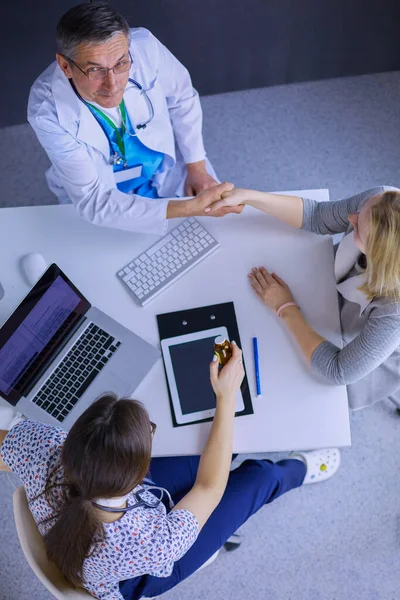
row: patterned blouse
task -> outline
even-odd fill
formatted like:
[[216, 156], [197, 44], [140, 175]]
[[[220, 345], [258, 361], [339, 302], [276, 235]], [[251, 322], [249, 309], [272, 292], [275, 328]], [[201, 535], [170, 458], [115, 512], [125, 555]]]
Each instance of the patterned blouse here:
[[[158, 577], [167, 577], [171, 574], [174, 563], [186, 553], [198, 536], [198, 523], [194, 515], [186, 510], [174, 510], [167, 514], [164, 504], [160, 502], [155, 508], [139, 507], [134, 510], [126, 512], [122, 518], [112, 523], [103, 523], [105, 536], [103, 540], [93, 544], [90, 555], [84, 562], [83, 571], [84, 587], [90, 594], [101, 600], [124, 599], [119, 591], [119, 581], [149, 574]], [[23, 482], [32, 514], [42, 536], [51, 528], [52, 522], [40, 524], [42, 521], [55, 515], [65, 491], [65, 487], [56, 486], [49, 493], [48, 502], [45, 494], [31, 501], [43, 492], [50, 473], [52, 483], [61, 483], [65, 479], [61, 463], [61, 450], [67, 434], [60, 428], [28, 420], [20, 422], [10, 430], [1, 446], [0, 454], [3, 461]], [[136, 502], [133, 492], [128, 501], [128, 505]], [[150, 497], [154, 498], [150, 491], [145, 491], [142, 498]], [[134, 491], [146, 489], [146, 485], [137, 487]]]

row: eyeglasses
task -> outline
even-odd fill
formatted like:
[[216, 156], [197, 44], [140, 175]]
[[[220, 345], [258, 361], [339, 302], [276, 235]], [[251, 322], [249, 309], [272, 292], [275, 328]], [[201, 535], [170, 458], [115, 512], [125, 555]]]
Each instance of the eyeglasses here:
[[118, 62], [115, 66], [110, 68], [102, 67], [92, 67], [85, 71], [76, 63], [70, 58], [65, 56], [65, 58], [81, 71], [85, 75], [91, 80], [98, 80], [105, 79], [108, 75], [109, 71], [113, 71], [114, 74], [120, 74], [129, 70], [133, 62], [132, 58], [129, 52], [129, 60], [122, 60]]
[[153, 437], [156, 431], [157, 427], [157, 425], [156, 424], [150, 421], [151, 430], [151, 434]]

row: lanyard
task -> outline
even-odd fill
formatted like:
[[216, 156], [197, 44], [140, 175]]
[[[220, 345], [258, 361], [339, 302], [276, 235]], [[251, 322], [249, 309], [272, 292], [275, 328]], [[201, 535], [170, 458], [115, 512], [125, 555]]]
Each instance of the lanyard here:
[[[116, 134], [116, 141], [122, 157], [125, 157], [125, 146], [124, 141], [120, 134], [119, 130], [110, 118], [102, 111], [96, 107], [90, 104], [91, 108], [98, 114], [115, 130]], [[121, 126], [122, 136], [125, 132], [125, 128], [124, 123], [127, 123], [126, 116], [126, 110], [124, 100], [123, 98], [119, 106], [122, 117], [122, 128]]]

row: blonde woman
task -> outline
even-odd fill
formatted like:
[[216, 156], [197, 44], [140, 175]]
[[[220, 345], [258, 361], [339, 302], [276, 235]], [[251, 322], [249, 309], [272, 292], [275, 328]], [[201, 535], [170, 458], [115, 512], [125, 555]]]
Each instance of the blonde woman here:
[[209, 213], [222, 207], [248, 204], [293, 226], [321, 234], [345, 233], [337, 249], [335, 260], [335, 273], [340, 300], [342, 332], [344, 345], [342, 350], [320, 336], [305, 320], [287, 284], [274, 273], [269, 273], [265, 267], [254, 268], [249, 276], [253, 289], [266, 306], [278, 313], [297, 341], [302, 351], [314, 369], [335, 385], [347, 384], [349, 404], [352, 409], [359, 409], [388, 398], [400, 408], [400, 189], [381, 186], [335, 202], [318, 202], [303, 198], [239, 189], [224, 194], [224, 199], [215, 203]]

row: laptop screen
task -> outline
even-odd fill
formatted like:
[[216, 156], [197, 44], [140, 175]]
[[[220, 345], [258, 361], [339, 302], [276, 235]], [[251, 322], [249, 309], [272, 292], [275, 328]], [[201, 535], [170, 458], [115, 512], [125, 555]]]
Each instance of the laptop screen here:
[[22, 396], [27, 394], [62, 347], [64, 343], [72, 334], [91, 305], [55, 264], [52, 264], [1, 328], [0, 333], [0, 395], [14, 406]]

